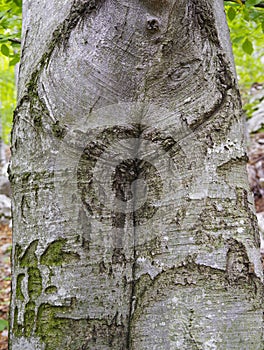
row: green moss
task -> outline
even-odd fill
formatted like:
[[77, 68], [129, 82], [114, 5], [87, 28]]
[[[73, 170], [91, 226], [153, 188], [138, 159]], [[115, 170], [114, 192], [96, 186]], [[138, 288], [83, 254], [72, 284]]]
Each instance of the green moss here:
[[64, 137], [66, 133], [66, 131], [65, 127], [61, 126], [59, 123], [59, 121], [56, 121], [56, 123], [52, 124], [52, 130], [55, 136], [55, 137], [60, 138], [60, 139]]
[[39, 269], [34, 267], [32, 267], [28, 269], [28, 276], [29, 274], [28, 281], [28, 291], [29, 297], [31, 300], [35, 300], [41, 295], [42, 289], [42, 280], [41, 273]]
[[67, 328], [72, 326], [71, 325], [74, 321], [70, 319], [66, 318], [61, 318], [57, 317], [58, 312], [59, 314], [69, 312], [70, 307], [60, 306], [53, 306], [47, 303], [43, 303], [45, 304], [41, 304], [38, 310], [36, 324], [36, 335], [39, 336], [46, 345], [45, 350], [57, 350], [61, 344], [61, 340], [67, 333]]
[[23, 185], [28, 183], [29, 179], [31, 175], [31, 172], [24, 172], [21, 177], [21, 178]]
[[46, 288], [45, 291], [46, 294], [52, 294], [57, 292], [57, 287], [55, 286], [50, 286]]
[[20, 274], [17, 276], [16, 289], [16, 298], [19, 300], [24, 301], [24, 296], [22, 292], [22, 282], [25, 276], [25, 274]]
[[35, 115], [33, 119], [34, 125], [38, 127], [41, 127], [42, 125], [42, 119], [41, 115]]
[[15, 261], [19, 261], [19, 258], [22, 253], [22, 249], [20, 245], [18, 244], [16, 244], [15, 247]]
[[[45, 345], [45, 350], [56, 350], [61, 349], [68, 350], [95, 349], [97, 344], [95, 344], [96, 340], [92, 339], [92, 335], [96, 335], [100, 343], [100, 348], [105, 349], [111, 348], [114, 349], [125, 349], [120, 345], [125, 337], [125, 326], [116, 324], [116, 319], [115, 317], [109, 325], [109, 321], [102, 319], [78, 319], [78, 320], [69, 318], [70, 311], [74, 308], [75, 299], [73, 298], [70, 306], [53, 306], [48, 303], [41, 304], [38, 310], [36, 322], [36, 336], [38, 336]], [[67, 318], [62, 315], [67, 315]]]
[[31, 336], [32, 332], [33, 333], [35, 322], [35, 303], [31, 301], [26, 304], [26, 306], [24, 316], [24, 336], [27, 337]]
[[51, 243], [49, 245], [41, 257], [40, 262], [42, 265], [53, 266], [61, 266], [64, 262], [64, 264], [71, 263], [75, 261], [80, 259], [79, 255], [76, 253], [66, 252], [62, 249], [64, 248], [66, 243], [66, 239], [58, 239], [58, 240]]
[[36, 267], [38, 263], [37, 257], [35, 253], [38, 244], [38, 240], [36, 240], [32, 242], [31, 243], [20, 260], [20, 266], [23, 267]]

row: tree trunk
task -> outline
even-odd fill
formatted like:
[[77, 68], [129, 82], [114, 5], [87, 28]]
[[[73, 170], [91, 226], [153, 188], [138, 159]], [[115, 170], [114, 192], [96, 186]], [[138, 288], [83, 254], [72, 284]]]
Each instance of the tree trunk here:
[[12, 137], [12, 162], [10, 176], [13, 188], [13, 268], [10, 343], [11, 350], [159, 349], [243, 349], [252, 350], [263, 349], [262, 271], [258, 249], [259, 242], [252, 197], [247, 181], [244, 125], [222, 0], [147, 0], [121, 1], [107, 0], [41, 1], [24, 1], [23, 45], [19, 79], [19, 100], [15, 115]]

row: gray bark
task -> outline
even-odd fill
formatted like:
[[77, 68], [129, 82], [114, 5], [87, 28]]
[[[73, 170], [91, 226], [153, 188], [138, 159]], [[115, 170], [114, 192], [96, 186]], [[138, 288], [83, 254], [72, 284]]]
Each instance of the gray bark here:
[[247, 182], [244, 125], [222, 0], [140, 0], [127, 1], [103, 0], [87, 1], [33, 0], [24, 2], [23, 46], [19, 78], [19, 98], [12, 135], [12, 160], [10, 177], [13, 189], [13, 228], [14, 236], [10, 344], [11, 350], [158, 349], [245, 349], [250, 350], [263, 349], [262, 269], [258, 249], [259, 242], [252, 197]]

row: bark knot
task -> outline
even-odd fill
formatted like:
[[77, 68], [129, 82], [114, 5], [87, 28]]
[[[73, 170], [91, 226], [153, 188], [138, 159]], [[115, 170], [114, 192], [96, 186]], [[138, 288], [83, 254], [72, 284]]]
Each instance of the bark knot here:
[[149, 18], [147, 21], [147, 29], [154, 32], [158, 31], [160, 27], [160, 23], [158, 19], [154, 18]]

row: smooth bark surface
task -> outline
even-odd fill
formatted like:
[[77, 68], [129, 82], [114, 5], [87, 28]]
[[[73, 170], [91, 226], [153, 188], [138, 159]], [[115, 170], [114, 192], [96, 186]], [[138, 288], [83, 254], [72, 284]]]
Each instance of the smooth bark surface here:
[[19, 100], [15, 115], [12, 137], [12, 161], [10, 174], [13, 190], [13, 233], [14, 237], [10, 343], [10, 350], [159, 349], [216, 349], [263, 350], [262, 270], [258, 248], [259, 242], [252, 197], [247, 182], [244, 125], [222, 0], [136, 0], [130, 1], [102, 0], [92, 1], [32, 0], [24, 2], [23, 46], [19, 80]]

